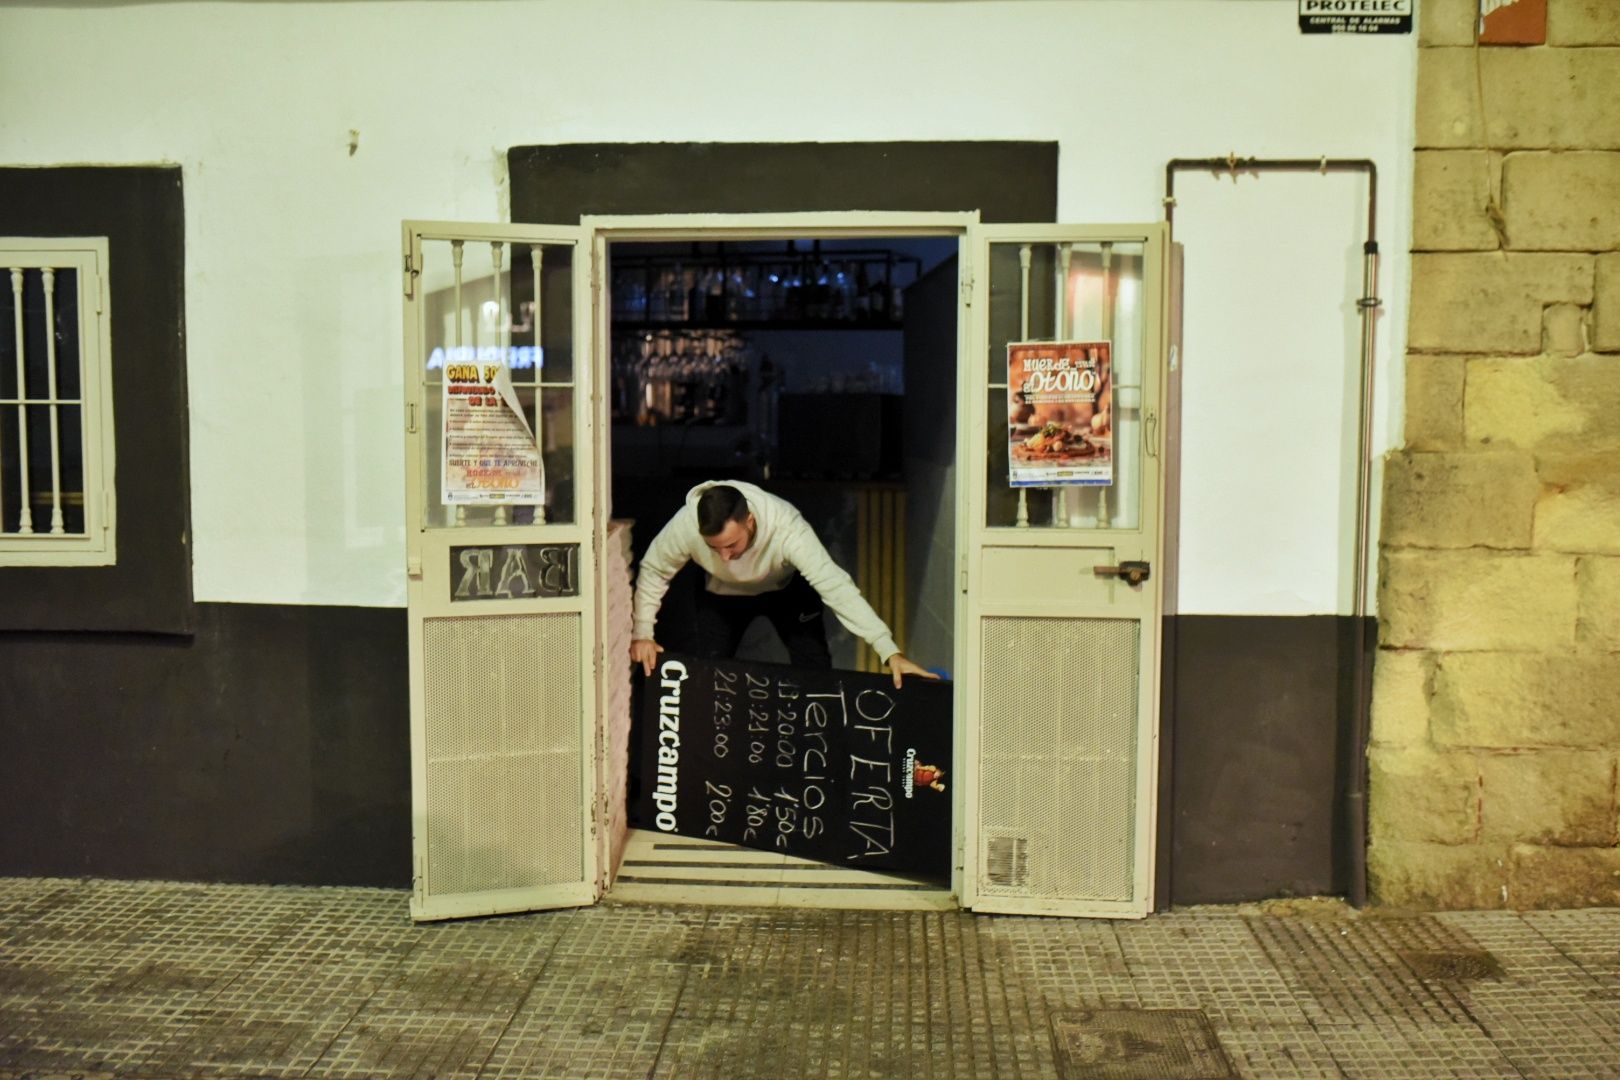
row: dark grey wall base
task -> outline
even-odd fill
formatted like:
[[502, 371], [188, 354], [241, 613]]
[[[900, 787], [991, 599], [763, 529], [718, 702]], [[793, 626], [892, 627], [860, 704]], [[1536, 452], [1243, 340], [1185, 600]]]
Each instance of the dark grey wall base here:
[[0, 634], [0, 709], [8, 750], [0, 759], [0, 791], [7, 823], [0, 831], [0, 876], [88, 876], [272, 883], [405, 886], [410, 882], [409, 726], [405, 611], [397, 609], [197, 604], [195, 637], [106, 634]]
[[1345, 893], [1351, 868], [1344, 794], [1357, 753], [1351, 746], [1355, 618], [1330, 616], [1288, 617], [1183, 615], [1167, 620], [1167, 638], [1173, 642], [1174, 666], [1167, 674], [1164, 728], [1170, 780], [1168, 837], [1161, 828], [1161, 846], [1169, 841], [1169, 899], [1176, 904], [1249, 901], [1274, 897]]
[[[0, 633], [0, 711], [10, 750], [0, 761], [6, 827], [0, 830], [0, 876], [79, 876], [404, 887], [410, 883], [409, 739], [405, 611], [398, 609], [199, 604], [194, 639], [149, 635]], [[1349, 762], [1352, 619], [1180, 616], [1166, 624], [1175, 663], [1166, 680], [1166, 766], [1161, 816], [1161, 903], [1227, 902], [1344, 891], [1348, 871], [1343, 793]]]

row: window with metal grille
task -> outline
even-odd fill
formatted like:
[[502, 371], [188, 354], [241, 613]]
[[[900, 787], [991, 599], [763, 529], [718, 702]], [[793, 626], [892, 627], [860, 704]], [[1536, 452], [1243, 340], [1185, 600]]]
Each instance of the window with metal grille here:
[[72, 566], [114, 564], [113, 421], [107, 282], [108, 245], [104, 238], [0, 238], [0, 566]]

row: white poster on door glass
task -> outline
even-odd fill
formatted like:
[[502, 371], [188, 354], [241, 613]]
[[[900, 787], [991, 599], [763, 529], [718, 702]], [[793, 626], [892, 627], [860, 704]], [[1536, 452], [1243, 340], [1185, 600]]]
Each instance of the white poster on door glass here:
[[502, 363], [450, 363], [444, 367], [442, 503], [449, 505], [540, 504], [544, 499], [544, 471], [537, 443], [512, 385], [509, 369]]
[[1009, 482], [1012, 487], [1101, 486], [1113, 484], [1111, 343], [1107, 341], [1080, 342], [1022, 342], [1008, 345], [1009, 430]]

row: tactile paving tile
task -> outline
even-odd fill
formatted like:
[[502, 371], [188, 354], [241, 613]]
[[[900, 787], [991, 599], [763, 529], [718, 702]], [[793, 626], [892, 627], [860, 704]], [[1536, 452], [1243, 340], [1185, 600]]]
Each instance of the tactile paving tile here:
[[160, 952], [176, 945], [226, 946], [251, 951], [261, 949], [291, 933], [312, 907], [313, 899], [304, 890], [232, 885], [147, 885], [150, 895], [122, 942], [127, 948]]
[[1239, 1075], [1248, 1078], [1268, 1078], [1272, 1080], [1323, 1080], [1344, 1075], [1328, 1046], [1312, 1025], [1303, 1022], [1289, 1025], [1268, 1023], [1214, 1024], [1216, 1034]]
[[[1503, 979], [1475, 983], [1468, 990], [1469, 1012], [1506, 1057], [1527, 1077], [1567, 1078], [1620, 1076], [1620, 995], [1604, 986], [1534, 925], [1543, 921], [1546, 913], [1475, 912], [1438, 915], [1438, 919], [1463, 931], [1493, 953], [1503, 966]], [[1604, 949], [1620, 949], [1620, 924], [1602, 912], [1572, 913], [1566, 924], [1589, 920], [1590, 927], [1565, 927], [1581, 933], [1587, 946], [1599, 953]]]
[[4, 1047], [4, 1063], [8, 1066], [75, 1073], [109, 1071], [140, 1076], [160, 1077], [173, 1074], [159, 1067], [165, 1060], [165, 1048], [176, 1035], [196, 1026], [182, 1009], [160, 1008], [146, 1011], [73, 1008], [34, 1013], [9, 1008], [0, 1014], [14, 1043]]
[[[1251, 917], [1207, 908], [1118, 923], [927, 913], [616, 907], [413, 926], [403, 890], [294, 889], [114, 882], [0, 881], [0, 1080], [54, 1073], [158, 1078], [232, 1076], [626, 1077], [1052, 1078], [1051, 1009], [1082, 1007], [1202, 1008], [1238, 1072], [1247, 1077], [1620, 1077], [1620, 991], [1612, 984], [1620, 948], [1620, 912], [1472, 913], [1409, 917]], [[1420, 980], [1402, 952], [1485, 948], [1502, 963], [1501, 978]]]
[[1115, 924], [1131, 978], [1145, 1008], [1195, 1008], [1204, 1010], [1218, 1030], [1255, 1025], [1291, 1026], [1305, 1023], [1308, 1019], [1290, 986], [1283, 980], [1241, 915], [1202, 911], [1195, 913], [1172, 913], [1136, 922]]
[[742, 910], [719, 913], [688, 944], [689, 967], [653, 1076], [718, 1078], [757, 1071], [765, 1062], [777, 1062], [782, 1077], [825, 1076], [830, 1063], [848, 1061], [850, 1028], [836, 1033], [821, 1022], [829, 1016], [850, 1017], [856, 1013], [855, 989], [843, 962], [843, 952], [853, 944], [837, 913], [817, 912], [809, 918], [781, 910]]
[[1255, 916], [1246, 920], [1256, 938], [1314, 1025], [1374, 1023], [1385, 1020], [1471, 1024], [1454, 982], [1422, 980], [1401, 954], [1417, 952], [1453, 952], [1477, 949], [1473, 941], [1428, 916], [1393, 918], [1347, 914], [1340, 918]]
[[1004, 996], [986, 989], [996, 978], [981, 954], [972, 918], [958, 914], [874, 912], [819, 912], [815, 913], [745, 912], [713, 924], [708, 935], [709, 963], [688, 981], [654, 1075], [674, 1078], [754, 1075], [768, 1061], [775, 1070], [767, 1075], [791, 1077], [1016, 1076], [1035, 1051], [1024, 1004], [1009, 1010]]
[[1004, 963], [1000, 950], [1012, 936], [1027, 940], [1032, 936], [1055, 937], [1076, 952], [1082, 954], [1081, 940], [1094, 944], [1105, 940], [1116, 950], [1115, 961], [1123, 972], [1123, 959], [1117, 955], [1118, 942], [1110, 933], [1106, 939], [1080, 933], [1084, 929], [1107, 929], [1106, 924], [1083, 923], [1077, 920], [1065, 920], [1054, 925], [1051, 919], [1042, 931], [1027, 924], [1036, 920], [1025, 919], [1019, 932], [1004, 928], [1000, 937], [993, 933], [994, 919], [953, 912], [949, 917], [964, 921], [973, 930], [979, 949], [978, 968], [984, 983], [984, 995], [992, 1019], [990, 1029], [992, 1049], [1001, 1065], [1013, 1067], [1006, 1074], [1014, 1076], [1048, 1076], [1053, 1066], [1053, 1048], [1050, 1038], [1052, 1004], [1042, 996], [1039, 986], [1021, 979], [1016, 965]]
[[1064, 1007], [1121, 1008], [1142, 1007], [1139, 994], [1131, 979], [1122, 948], [1112, 922], [1008, 916], [982, 916], [975, 921], [981, 938], [987, 941], [995, 965], [1006, 972], [1006, 979], [1023, 987], [1026, 994], [1043, 1002], [1050, 1008]]
[[576, 909], [559, 910], [470, 920], [452, 920], [412, 927], [407, 932], [414, 960], [460, 961], [504, 965], [532, 965], [536, 958], [547, 955], [565, 935], [573, 930], [583, 913]]
[[[776, 1062], [782, 1077], [824, 1076], [839, 1068], [851, 1075], [867, 1075], [868, 1069], [853, 1062], [873, 1054], [886, 1059], [890, 1049], [865, 1046], [880, 1029], [876, 1016], [838, 1025], [825, 1023], [830, 1017], [851, 1018], [858, 1016], [857, 981], [847, 960], [859, 946], [857, 926], [874, 926], [877, 916], [823, 911], [795, 912], [783, 909], [717, 911], [687, 951], [691, 964], [653, 1076], [717, 1078], [758, 1069], [764, 1061]], [[889, 958], [873, 956], [883, 973], [886, 979]], [[888, 1016], [886, 1009], [880, 1027], [887, 1045]], [[906, 1008], [904, 991], [893, 1005]]]
[[[1592, 976], [1561, 950], [1520, 913], [1500, 911], [1438, 913], [1432, 918], [1464, 934], [1490, 951], [1502, 965], [1505, 985], [1534, 983], [1546, 987], [1578, 985], [1584, 989], [1596, 985]], [[1616, 929], [1616, 946], [1620, 948], [1620, 928]]]
[[384, 986], [372, 995], [367, 1007], [393, 1012], [443, 1016], [485, 1016], [508, 1015], [515, 1012], [537, 973], [535, 968], [525, 966], [506, 967], [498, 963], [413, 956], [403, 960]]
[[161, 886], [135, 883], [93, 881], [55, 894], [46, 902], [35, 906], [24, 923], [11, 935], [10, 946], [20, 948], [66, 942], [79, 946], [89, 946], [101, 944], [122, 945], [137, 938], [161, 919], [152, 912], [166, 904], [167, 889]]
[[4, 943], [40, 909], [49, 906], [77, 888], [83, 887], [85, 883], [69, 879], [45, 878], [0, 878], [0, 944]]
[[502, 918], [446, 922], [410, 928], [400, 940], [409, 942], [409, 950], [395, 959], [380, 986], [376, 986], [314, 1065], [312, 1075], [335, 1076], [416, 1075], [420, 1076], [479, 1075], [529, 996], [556, 945], [574, 925], [574, 912], [559, 912]]
[[1576, 963], [1588, 974], [1609, 989], [1620, 990], [1620, 909], [1604, 909], [1587, 911], [1525, 912], [1524, 921], [1539, 932], [1562, 953]]
[[1492, 1077], [1518, 1077], [1522, 1075], [1484, 1033], [1472, 1024], [1441, 1024], [1404, 1020], [1381, 1021], [1319, 1026], [1318, 1033], [1346, 1076], [1363, 1080], [1481, 1080]]
[[429, 1080], [455, 1075], [476, 1076], [509, 1023], [510, 1018], [393, 1013], [362, 1010], [336, 1038], [309, 1075], [336, 1077], [392, 1078], [407, 1077]]
[[648, 979], [632, 968], [613, 975], [600, 971], [587, 975], [574, 970], [554, 979], [548, 971], [530, 1004], [518, 1013], [484, 1061], [479, 1076], [524, 1078], [647, 1077], [651, 1074], [679, 992], [679, 983], [657, 978]]
[[248, 1009], [210, 1008], [199, 1011], [195, 1025], [164, 1047], [154, 1066], [159, 1076], [304, 1077], [351, 1021], [358, 1002], [321, 1014], [317, 1010], [301, 1009], [289, 1015], [272, 1005]]
[[637, 905], [612, 906], [605, 905], [576, 911], [568, 933], [559, 938], [553, 950], [554, 955], [568, 956], [633, 959], [668, 965], [682, 961], [686, 934], [704, 926], [717, 909], [696, 906], [672, 907]]
[[337, 1026], [321, 1026], [301, 999], [292, 1018], [283, 1017], [290, 995], [304, 992], [285, 964], [259, 976], [259, 968], [279, 944], [289, 942], [320, 912], [330, 908], [332, 920], [353, 927], [382, 894], [395, 911], [405, 910], [405, 893], [359, 890], [274, 888], [129, 882], [88, 882], [35, 915], [23, 936], [19, 951], [60, 978], [44, 1005], [37, 1003], [25, 1015], [31, 1060], [82, 1069], [104, 1065], [152, 1076], [188, 1075], [200, 1070], [216, 1076], [238, 1071], [261, 1075], [286, 1075], [309, 1067], [365, 997], [339, 1010]]
[[297, 1076], [311, 1068], [369, 999], [395, 976], [404, 953], [396, 950], [330, 949], [306, 938], [277, 945], [258, 957], [252, 968], [212, 997], [198, 1013], [198, 1024], [166, 1048], [167, 1062], [178, 1071], [202, 1071], [212, 1075]]
[[[255, 954], [255, 945], [229, 943], [204, 923], [181, 920], [162, 946], [142, 941], [114, 946], [98, 939], [83, 947], [89, 952], [61, 957], [58, 972], [69, 980], [45, 993], [31, 1008], [12, 1014], [15, 997], [7, 999], [7, 1017], [24, 1021], [31, 1052], [57, 1066], [171, 1074], [169, 1048], [191, 1037], [201, 1026], [203, 1009], [210, 998], [244, 972]], [[71, 951], [72, 943], [60, 937], [33, 945], [34, 950]]]
[[683, 986], [696, 959], [690, 943], [709, 917], [708, 910], [638, 907], [600, 908], [577, 911], [547, 954], [528, 995], [483, 1064], [483, 1077], [645, 1077], [650, 1075]]

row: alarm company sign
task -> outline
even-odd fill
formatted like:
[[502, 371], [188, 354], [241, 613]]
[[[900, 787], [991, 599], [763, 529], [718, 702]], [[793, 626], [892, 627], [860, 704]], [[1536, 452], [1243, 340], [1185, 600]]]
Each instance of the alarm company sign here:
[[1405, 34], [1411, 33], [1413, 18], [1413, 0], [1298, 0], [1299, 28], [1304, 33]]

